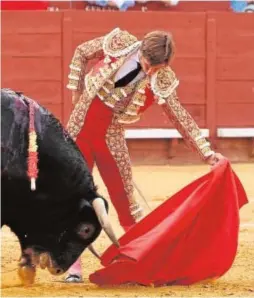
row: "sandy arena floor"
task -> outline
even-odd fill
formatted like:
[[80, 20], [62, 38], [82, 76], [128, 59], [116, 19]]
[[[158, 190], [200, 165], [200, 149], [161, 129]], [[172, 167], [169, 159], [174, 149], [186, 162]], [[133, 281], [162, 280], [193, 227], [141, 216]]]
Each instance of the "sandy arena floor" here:
[[[15, 236], [5, 226], [2, 230], [2, 284], [1, 288], [2, 292], [1, 297], [6, 296], [21, 296], [25, 297], [42, 296], [65, 296], [92, 297], [96, 296], [105, 297], [138, 297], [142, 296], [149, 297], [175, 296], [188, 297], [207, 296], [211, 297], [226, 296], [250, 296], [254, 297], [254, 164], [238, 164], [233, 166], [244, 186], [249, 197], [250, 203], [242, 208], [241, 213], [241, 225], [239, 241], [239, 251], [233, 266], [229, 272], [223, 277], [212, 284], [200, 284], [187, 287], [179, 286], [155, 288], [149, 287], [135, 286], [129, 287], [125, 286], [114, 288], [100, 288], [88, 282], [88, 275], [100, 267], [99, 261], [88, 252], [86, 252], [82, 255], [84, 280], [84, 284], [67, 284], [63, 283], [63, 277], [53, 277], [46, 271], [38, 269], [35, 285], [27, 288], [22, 287], [17, 276], [16, 267], [17, 261], [20, 255], [19, 244]], [[148, 200], [149, 204], [153, 209], [166, 199], [166, 195], [171, 195], [185, 185], [203, 174], [208, 170], [208, 166], [195, 166], [181, 167], [163, 166], [145, 167], [134, 167], [134, 179]], [[102, 233], [95, 245], [98, 251], [103, 252], [109, 244], [108, 239]], [[118, 223], [115, 211], [111, 207], [110, 214], [113, 223], [119, 236], [123, 233]], [[95, 178], [102, 194], [107, 192], [99, 177], [97, 171], [95, 171]], [[140, 201], [147, 214], [149, 211], [140, 197]]]

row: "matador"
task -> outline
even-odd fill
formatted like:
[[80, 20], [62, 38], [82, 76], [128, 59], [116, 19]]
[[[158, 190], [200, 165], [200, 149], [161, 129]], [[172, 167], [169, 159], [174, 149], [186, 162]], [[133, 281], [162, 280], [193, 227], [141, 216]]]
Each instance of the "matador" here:
[[[72, 99], [74, 107], [68, 123], [67, 128], [71, 136], [76, 142], [83, 154], [91, 171], [95, 162], [106, 186], [111, 200], [117, 212], [120, 224], [125, 231], [132, 227], [141, 215], [141, 208], [135, 200], [133, 194], [132, 172], [130, 159], [125, 139], [125, 125], [138, 121], [145, 110], [155, 102], [161, 106], [185, 140], [201, 157], [211, 165], [217, 163], [223, 156], [211, 150], [209, 142], [202, 136], [201, 131], [191, 116], [182, 106], [177, 95], [178, 80], [170, 65], [174, 52], [174, 43], [170, 33], [162, 31], [154, 31], [147, 34], [142, 41], [127, 31], [116, 28], [108, 34], [83, 43], [76, 48], [70, 67], [69, 81], [67, 88], [72, 90]], [[80, 261], [78, 260], [70, 269], [66, 281], [71, 282], [82, 281]], [[87, 63], [94, 58], [98, 60], [91, 69], [87, 72]]]

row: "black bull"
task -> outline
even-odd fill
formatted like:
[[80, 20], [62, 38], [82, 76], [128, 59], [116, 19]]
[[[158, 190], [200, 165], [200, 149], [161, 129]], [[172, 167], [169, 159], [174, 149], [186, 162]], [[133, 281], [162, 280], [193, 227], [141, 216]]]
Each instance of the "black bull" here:
[[108, 204], [98, 193], [92, 177], [82, 155], [73, 141], [57, 119], [44, 108], [38, 104], [35, 113], [35, 128], [37, 133], [38, 155], [38, 164], [39, 172], [35, 191], [31, 190], [27, 172], [28, 136], [29, 114], [29, 100], [23, 95], [7, 89], [1, 89], [1, 153], [2, 211], [2, 220], [1, 225], [8, 225], [19, 239], [21, 250], [21, 257], [19, 265], [20, 276], [24, 279], [34, 279], [36, 264], [43, 268], [47, 268], [53, 274], [62, 274], [70, 267], [81, 254], [100, 234], [102, 227], [117, 245], [117, 242], [107, 217]]

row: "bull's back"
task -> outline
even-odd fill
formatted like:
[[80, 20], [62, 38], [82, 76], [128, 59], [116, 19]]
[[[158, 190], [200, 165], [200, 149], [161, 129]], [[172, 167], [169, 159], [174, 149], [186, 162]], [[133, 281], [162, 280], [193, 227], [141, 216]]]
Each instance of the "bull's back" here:
[[[25, 98], [11, 90], [1, 90], [2, 120], [2, 191], [9, 197], [8, 201], [16, 201], [20, 204], [28, 203], [30, 207], [34, 203], [36, 209], [43, 205], [48, 206], [59, 200], [62, 204], [67, 201], [72, 201], [81, 197], [89, 199], [96, 191], [93, 180], [83, 157], [76, 145], [64, 129], [60, 122], [48, 111], [36, 103], [37, 106], [35, 114], [35, 126], [37, 135], [38, 153], [38, 157], [39, 161], [38, 166], [39, 171], [36, 186], [37, 190], [34, 192], [30, 190], [30, 183], [27, 174], [28, 137], [29, 115], [28, 105]], [[18, 197], [22, 196], [22, 200], [15, 198], [16, 195]]]

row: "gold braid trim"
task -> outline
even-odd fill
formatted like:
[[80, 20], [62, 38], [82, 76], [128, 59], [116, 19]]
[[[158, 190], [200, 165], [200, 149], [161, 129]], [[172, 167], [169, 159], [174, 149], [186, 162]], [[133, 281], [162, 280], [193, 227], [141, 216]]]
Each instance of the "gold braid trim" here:
[[125, 109], [122, 114], [117, 116], [117, 120], [119, 123], [123, 123], [127, 124], [136, 122], [140, 119], [139, 110], [141, 106], [144, 106], [146, 100], [145, 89], [149, 81], [149, 77], [146, 77], [140, 81], [136, 86], [136, 90], [129, 103]]
[[94, 98], [97, 94], [98, 92], [104, 85], [117, 71], [124, 62], [126, 58], [127, 57], [120, 57], [120, 58], [115, 61], [115, 62], [108, 64], [104, 64], [96, 74], [94, 74], [91, 70], [85, 77], [85, 89], [88, 94], [89, 98]]
[[104, 103], [109, 106], [114, 110], [115, 107], [119, 105], [121, 106], [124, 105], [125, 100], [128, 100], [129, 96], [132, 94], [135, 89], [135, 85], [131, 85], [133, 84], [120, 88], [116, 88], [111, 91], [111, 93], [106, 96], [104, 100]]

